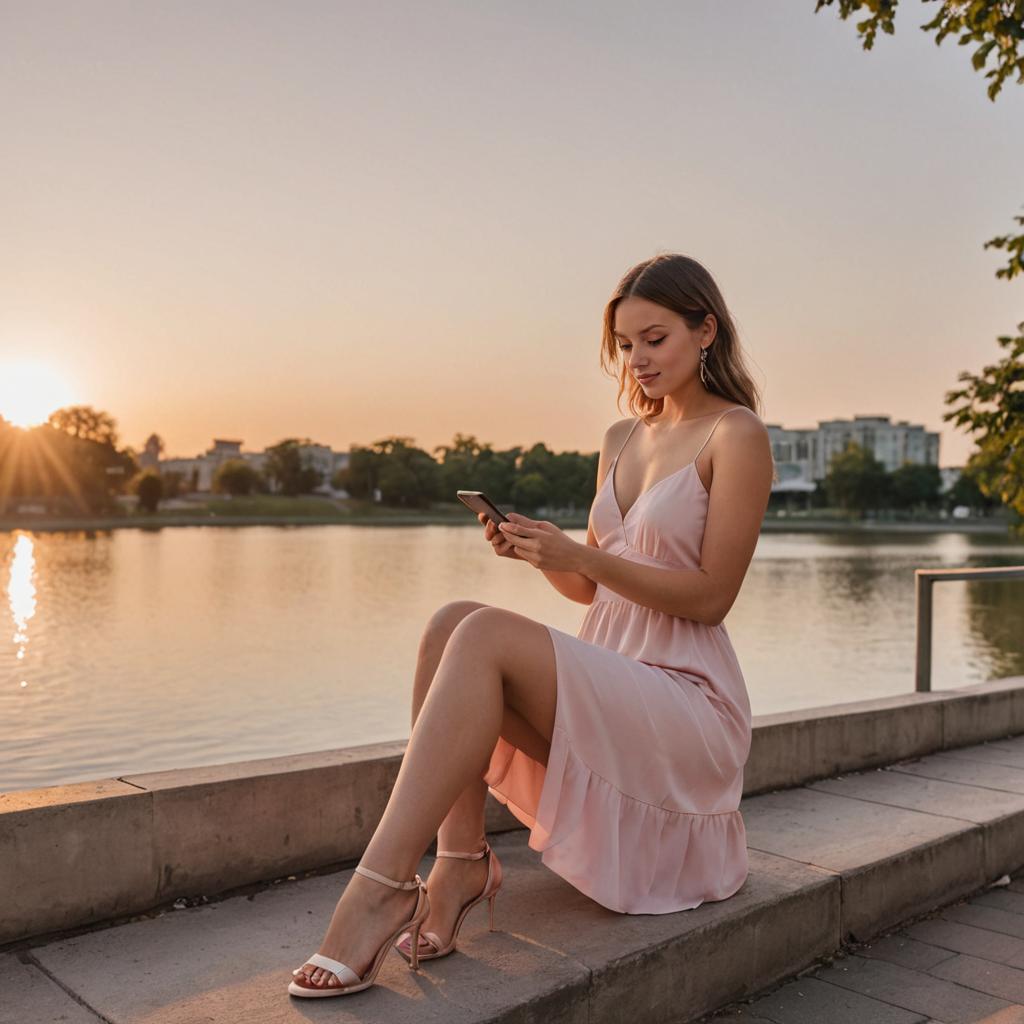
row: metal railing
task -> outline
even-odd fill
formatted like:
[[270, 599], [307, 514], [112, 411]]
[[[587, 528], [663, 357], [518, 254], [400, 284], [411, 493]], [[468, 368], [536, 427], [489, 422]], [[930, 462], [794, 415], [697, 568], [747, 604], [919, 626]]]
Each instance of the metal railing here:
[[948, 569], [915, 569], [916, 591], [916, 664], [915, 669], [916, 691], [929, 692], [931, 687], [932, 623], [932, 587], [937, 582], [952, 580], [997, 580], [1024, 579], [1024, 566]]

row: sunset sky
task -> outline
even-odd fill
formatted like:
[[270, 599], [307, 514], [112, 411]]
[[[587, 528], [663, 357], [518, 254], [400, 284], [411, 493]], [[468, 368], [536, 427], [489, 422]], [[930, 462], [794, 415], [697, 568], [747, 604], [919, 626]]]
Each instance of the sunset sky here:
[[1024, 211], [1024, 87], [1010, 80], [993, 104], [966, 48], [919, 30], [937, 5], [902, 0], [895, 33], [864, 52], [853, 23], [809, 0], [674, 0], [663, 2], [208, 2], [0, 0], [0, 415], [31, 393], [36, 404], [90, 403], [117, 418], [122, 442], [139, 448], [153, 430], [165, 439], [168, 457], [198, 455], [215, 436], [242, 439], [248, 451], [297, 435], [342, 449], [399, 433], [429, 450], [463, 431], [500, 447], [543, 441], [553, 448], [595, 451], [616, 410], [615, 385], [599, 367], [599, 319], [608, 294], [627, 267], [660, 251], [681, 251], [705, 263], [722, 288], [764, 399], [764, 420], [793, 428], [857, 414], [886, 414], [941, 431], [940, 465], [962, 465], [972, 441], [942, 421], [944, 392], [1003, 353], [994, 340], [1024, 319], [1024, 281], [994, 278], [1006, 255], [981, 246]]

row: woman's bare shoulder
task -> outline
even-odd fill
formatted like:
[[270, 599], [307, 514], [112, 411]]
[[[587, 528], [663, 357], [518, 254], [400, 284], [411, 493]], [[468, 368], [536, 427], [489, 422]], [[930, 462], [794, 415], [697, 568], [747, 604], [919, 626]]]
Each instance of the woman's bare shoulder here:
[[761, 417], [747, 405], [737, 404], [725, 410], [724, 413], [731, 413], [736, 410], [744, 410], [740, 416], [724, 416], [721, 427], [726, 427], [727, 423], [730, 431], [740, 431], [747, 430], [755, 433], [760, 432], [767, 433], [767, 428]]
[[606, 439], [614, 440], [615, 438], [628, 432], [636, 421], [636, 417], [631, 416], [614, 421], [607, 429], [605, 435]]
[[723, 415], [714, 433], [709, 449], [713, 462], [737, 458], [737, 452], [742, 459], [762, 460], [771, 465], [774, 461], [769, 431], [761, 417], [747, 406], [737, 405], [744, 412], [734, 415]]

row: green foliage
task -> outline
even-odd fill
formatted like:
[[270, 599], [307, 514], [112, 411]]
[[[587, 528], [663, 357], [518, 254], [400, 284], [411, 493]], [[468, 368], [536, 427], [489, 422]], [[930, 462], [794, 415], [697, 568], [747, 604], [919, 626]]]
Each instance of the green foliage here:
[[[1024, 39], [1024, 0], [941, 0], [934, 18], [920, 27], [923, 31], [934, 32], [936, 45], [951, 35], [962, 46], [977, 44], [971, 58], [973, 68], [980, 72], [993, 57], [993, 66], [986, 71], [984, 77], [991, 80], [986, 92], [993, 103], [1004, 83], [1016, 71], [1018, 83], [1024, 83], [1024, 55], [1018, 51]], [[872, 48], [878, 31], [893, 35], [897, 0], [817, 0], [815, 11], [837, 4], [840, 18], [844, 20], [861, 11], [869, 12], [867, 17], [855, 24], [866, 51]], [[1010, 279], [1024, 272], [1024, 233], [1016, 235], [1008, 234], [991, 239], [982, 247], [1006, 250], [1009, 256], [1007, 264], [996, 271], [996, 277]], [[1024, 217], [1013, 218], [1024, 228]]]
[[85, 405], [53, 414], [49, 423], [25, 431], [0, 421], [0, 511], [24, 503], [38, 503], [54, 514], [92, 514], [116, 510], [115, 495], [123, 493], [138, 468], [131, 449], [117, 450], [113, 419]]
[[977, 447], [966, 464], [983, 495], [998, 499], [1016, 513], [1022, 520], [1010, 528], [1019, 536], [1024, 537], [1024, 320], [1017, 325], [1018, 336], [1000, 336], [997, 343], [1008, 352], [1004, 358], [982, 369], [977, 375], [964, 371], [957, 378], [967, 386], [947, 392], [944, 399], [947, 405], [962, 404], [943, 415], [944, 420], [954, 420], [957, 427], [966, 427], [969, 433], [979, 435], [976, 439]]
[[427, 508], [442, 495], [441, 468], [428, 452], [414, 446], [410, 437], [391, 436], [377, 441], [368, 447], [352, 447], [347, 469], [336, 475], [335, 480], [354, 498], [373, 500], [375, 491], [379, 489], [382, 504], [413, 508]]
[[549, 492], [548, 481], [541, 472], [529, 471], [522, 474], [517, 480], [513, 489], [513, 503], [517, 509], [526, 509], [533, 510], [545, 504]]
[[941, 475], [937, 465], [906, 463], [890, 473], [888, 486], [889, 506], [896, 509], [916, 509], [931, 508], [938, 505], [941, 486]]
[[283, 441], [272, 447], [267, 449], [267, 458], [264, 468], [264, 473], [268, 480], [275, 484], [280, 493], [290, 496], [309, 493], [322, 483], [323, 473], [305, 461], [299, 447], [310, 443], [308, 439], [301, 440], [292, 438]]
[[984, 494], [979, 486], [974, 470], [970, 467], [965, 467], [956, 480], [946, 496], [946, 506], [950, 509], [961, 506], [983, 514], [988, 513], [1001, 506], [998, 498]]
[[169, 499], [177, 498], [182, 492], [185, 475], [179, 471], [163, 471], [161, 475], [163, 486], [163, 497]]
[[116, 421], [106, 413], [95, 409], [87, 405], [78, 405], [59, 409], [51, 414], [47, 422], [49, 426], [77, 438], [115, 447], [117, 443]]
[[850, 440], [842, 452], [833, 456], [829, 464], [823, 484], [829, 506], [857, 512], [862, 516], [869, 509], [878, 509], [886, 506], [889, 498], [889, 478], [883, 463], [879, 462], [867, 449]]
[[373, 500], [375, 489], [380, 491], [381, 505], [424, 508], [436, 502], [455, 503], [458, 490], [481, 490], [500, 506], [522, 511], [551, 507], [568, 509], [589, 508], [596, 485], [597, 453], [583, 456], [576, 452], [553, 453], [540, 442], [526, 451], [518, 447], [498, 452], [472, 435], [456, 434], [452, 444], [435, 446], [436, 458], [414, 446], [412, 437], [389, 437], [368, 447], [352, 447], [347, 468], [336, 474], [333, 482], [358, 500]]
[[490, 444], [482, 444], [474, 436], [457, 433], [451, 446], [437, 446], [434, 450], [435, 455], [440, 454], [439, 491], [442, 500], [449, 501], [454, 500], [457, 490], [478, 490], [488, 494], [496, 502], [509, 501], [516, 476], [516, 462], [522, 450], [517, 447], [505, 452], [496, 452]]
[[151, 514], [156, 512], [159, 502], [163, 496], [163, 483], [159, 474], [151, 470], [147, 470], [138, 477], [135, 485], [140, 507]]
[[243, 459], [228, 459], [220, 465], [214, 475], [212, 483], [212, 488], [215, 493], [224, 493], [236, 496], [247, 495], [258, 489], [260, 481], [260, 474]]
[[[983, 248], [989, 248], [1006, 249], [1010, 255], [1009, 263], [1004, 267], [997, 270], [996, 276], [1009, 279], [1024, 271], [1024, 232], [1018, 235], [1009, 234], [996, 237], [984, 243]], [[1017, 223], [1024, 227], [1024, 216], [1015, 216]]]

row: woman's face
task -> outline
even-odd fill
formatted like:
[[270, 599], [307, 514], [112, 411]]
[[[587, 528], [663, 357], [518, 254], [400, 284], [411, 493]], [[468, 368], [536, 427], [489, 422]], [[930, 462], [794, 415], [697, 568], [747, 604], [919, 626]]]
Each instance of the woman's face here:
[[[709, 343], [714, 336], [714, 318], [709, 314], [701, 328], [692, 331], [680, 315], [647, 299], [632, 296], [620, 300], [615, 310], [614, 329], [618, 345], [629, 374], [639, 381], [645, 394], [651, 397], [660, 397], [688, 384], [698, 376], [701, 346]], [[641, 378], [646, 374], [657, 374], [647, 380]]]

